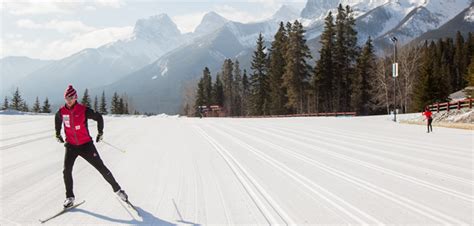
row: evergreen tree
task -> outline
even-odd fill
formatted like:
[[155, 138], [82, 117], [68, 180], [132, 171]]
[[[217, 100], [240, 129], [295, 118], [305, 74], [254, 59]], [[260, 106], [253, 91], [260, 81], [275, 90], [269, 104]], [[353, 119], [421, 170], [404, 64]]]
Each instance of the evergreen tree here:
[[94, 99], [94, 103], [93, 107], [94, 105], [94, 110], [95, 112], [99, 112], [98, 101], [98, 99], [97, 94]]
[[[470, 64], [468, 68], [468, 72], [466, 77], [467, 83], [468, 81], [468, 86], [474, 86], [474, 57], [472, 57], [471, 60]], [[471, 97], [469, 98], [473, 98], [474, 96], [474, 90], [469, 91], [471, 92], [469, 92], [465, 94]]]
[[120, 102], [118, 94], [115, 91], [114, 94], [112, 98], [111, 105], [111, 113], [114, 114], [119, 114], [120, 111], [119, 100]]
[[288, 36], [287, 32], [285, 29], [283, 22], [280, 22], [280, 26], [277, 32], [274, 37], [274, 40], [271, 45], [269, 65], [269, 72], [268, 72], [270, 96], [270, 104], [269, 109], [271, 114], [275, 115], [286, 114], [287, 112], [285, 105], [287, 102], [286, 94], [286, 90], [284, 86], [282, 86], [283, 80], [283, 74], [284, 74], [286, 65], [285, 56], [287, 50]]
[[49, 101], [47, 97], [46, 98], [44, 102], [43, 101], [43, 106], [41, 112], [44, 113], [51, 113], [51, 104], [50, 106]]
[[27, 112], [29, 112], [29, 107], [27, 103], [25, 102], [27, 101], [23, 101], [21, 104], [20, 111]]
[[82, 100], [81, 99], [81, 104], [87, 107], [91, 108], [91, 101], [90, 97], [88, 93], [88, 89], [85, 89]]
[[216, 74], [216, 79], [212, 89], [212, 103], [214, 104], [222, 107], [224, 103], [224, 92], [223, 85], [221, 79], [220, 74]]
[[304, 105], [308, 99], [305, 95], [309, 85], [308, 80], [310, 76], [311, 68], [306, 60], [312, 58], [304, 36], [305, 31], [301, 23], [297, 19], [292, 26], [292, 30], [288, 31], [289, 35], [288, 39], [289, 39], [285, 58], [286, 60], [285, 71], [283, 75], [283, 85], [286, 89], [288, 98], [287, 107], [297, 113], [301, 113], [305, 112]]
[[123, 97], [119, 97], [118, 112], [118, 114], [124, 114], [125, 110], [125, 106]]
[[468, 64], [467, 60], [466, 62], [466, 57], [467, 53], [465, 52], [466, 48], [465, 47], [464, 38], [461, 34], [459, 30], [456, 34], [455, 46], [454, 61], [453, 63], [455, 70], [451, 80], [450, 83], [453, 89], [453, 90], [450, 91], [456, 91], [460, 89], [463, 89], [466, 85], [465, 77]]
[[99, 111], [100, 113], [104, 115], [108, 114], [106, 100], [105, 95], [105, 91], [103, 91], [101, 98], [100, 106]]
[[334, 70], [335, 65], [334, 60], [334, 53], [333, 53], [335, 42], [335, 36], [334, 19], [330, 11], [328, 15], [325, 19], [325, 24], [323, 32], [320, 41], [321, 45], [321, 49], [319, 51], [320, 55], [320, 59], [316, 63], [315, 72], [314, 76], [312, 80], [313, 89], [316, 96], [316, 104], [318, 111], [327, 112], [331, 112], [334, 110], [333, 105], [333, 80], [335, 71]]
[[2, 106], [2, 110], [7, 110], [9, 107], [8, 97], [6, 95]]
[[232, 115], [238, 115], [238, 116], [242, 115], [242, 89], [243, 91], [242, 82], [242, 77], [241, 73], [240, 64], [238, 60], [235, 60], [234, 67], [233, 76], [233, 78], [234, 76], [232, 88], [233, 86], [233, 107], [234, 113], [233, 111]]
[[247, 72], [244, 68], [242, 79], [242, 115], [247, 116], [249, 113], [249, 103], [250, 87], [250, 83], [247, 74]]
[[[204, 78], [201, 78], [199, 82], [198, 82], [196, 94], [195, 105], [195, 109], [197, 109], [198, 109], [202, 106], [204, 106], [206, 100], [204, 92]], [[200, 112], [197, 110], [196, 111], [196, 116], [199, 116]]]
[[206, 66], [205, 69], [203, 71], [203, 75], [202, 79], [203, 85], [202, 83], [203, 93], [203, 105], [207, 106], [209, 107], [212, 103], [212, 79], [211, 74], [208, 68]]
[[266, 115], [269, 113], [268, 110], [268, 91], [267, 66], [267, 55], [265, 52], [266, 46], [265, 48], [263, 36], [260, 32], [257, 42], [256, 50], [254, 51], [251, 64], [251, 68], [253, 71], [252, 75], [250, 79], [250, 111], [252, 115]]
[[370, 81], [374, 79], [375, 65], [375, 58], [374, 51], [371, 38], [369, 37], [362, 51], [362, 53], [359, 57], [357, 61], [356, 73], [353, 79], [352, 86], [352, 92], [351, 101], [352, 109], [356, 111], [360, 115], [368, 115], [371, 109], [371, 92], [372, 88], [370, 85]]
[[127, 114], [128, 116], [129, 112], [129, 108], [128, 101], [126, 101], [124, 105], [124, 114]]
[[39, 113], [41, 110], [39, 100], [38, 96], [37, 98], [36, 96], [36, 100], [35, 102], [32, 110], [34, 111], [32, 112]]
[[223, 85], [224, 95], [224, 108], [226, 112], [230, 115], [233, 115], [234, 111], [233, 96], [233, 88], [232, 86], [234, 82], [233, 79], [233, 63], [231, 59], [226, 59], [222, 67], [221, 76], [222, 81]]
[[12, 100], [12, 104], [9, 106], [14, 110], [15, 110], [19, 111], [24, 110], [23, 105], [24, 102], [22, 98], [20, 93], [19, 88], [17, 88], [13, 95]]

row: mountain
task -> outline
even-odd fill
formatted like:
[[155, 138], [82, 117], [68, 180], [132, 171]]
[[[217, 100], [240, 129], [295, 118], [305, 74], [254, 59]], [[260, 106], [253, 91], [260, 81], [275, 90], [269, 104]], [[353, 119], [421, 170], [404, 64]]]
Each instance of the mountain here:
[[209, 34], [224, 26], [224, 24], [228, 22], [228, 20], [218, 14], [214, 12], [210, 12], [206, 14], [205, 14], [202, 19], [200, 23], [195, 29], [193, 33], [197, 36], [200, 36]]
[[[133, 97], [133, 104], [135, 108], [141, 112], [159, 112], [171, 114], [179, 113], [181, 108], [184, 83], [197, 80], [202, 76], [202, 70], [206, 67], [210, 68], [213, 78], [226, 58], [235, 59], [239, 59], [241, 69], [250, 68], [250, 60], [258, 35], [262, 33], [267, 41], [271, 40], [277, 29], [281, 20], [291, 20], [297, 18], [298, 14], [292, 7], [283, 6], [269, 19], [261, 22], [244, 24], [232, 21], [226, 21], [221, 28], [207, 35], [195, 39], [192, 43], [178, 48], [166, 54], [151, 64], [138, 71], [131, 73], [124, 78], [104, 88], [105, 92], [109, 94], [119, 90], [126, 91], [127, 95]], [[218, 18], [214, 12], [208, 17], [204, 17], [202, 23], [208, 23], [210, 18]], [[200, 24], [194, 32], [200, 32]]]
[[10, 96], [12, 92], [16, 89], [18, 81], [24, 78], [30, 73], [39, 69], [55, 61], [46, 60], [34, 59], [26, 57], [21, 57], [11, 56], [0, 59], [0, 79], [1, 83], [0, 90], [0, 96], [6, 96], [4, 95]]
[[133, 33], [128, 39], [120, 40], [102, 46], [96, 49], [85, 49], [77, 53], [65, 58], [52, 63], [38, 70], [33, 72], [19, 82], [19, 86], [25, 91], [25, 98], [30, 99], [35, 97], [36, 90], [44, 90], [45, 96], [49, 96], [53, 101], [58, 98], [61, 98], [63, 90], [68, 84], [73, 84], [81, 90], [102, 86], [115, 82], [124, 76], [145, 66], [154, 61], [167, 52], [175, 48], [185, 42], [175, 23], [165, 13], [136, 21]]
[[437, 29], [431, 30], [423, 34], [414, 40], [413, 39], [413, 43], [417, 43], [421, 42], [425, 40], [436, 40], [442, 38], [450, 37], [454, 38], [457, 31], [460, 31], [463, 35], [467, 35], [468, 32], [474, 33], [474, 3], [472, 3], [471, 6], [463, 11], [451, 20], [446, 23]]

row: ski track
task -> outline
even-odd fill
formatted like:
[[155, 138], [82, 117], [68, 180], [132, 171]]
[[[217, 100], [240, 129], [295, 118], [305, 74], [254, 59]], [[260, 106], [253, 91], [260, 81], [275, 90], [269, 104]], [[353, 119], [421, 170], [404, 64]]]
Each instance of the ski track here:
[[[51, 220], [50, 224], [77, 224], [192, 225], [209, 224], [297, 225], [304, 224], [416, 224], [470, 225], [474, 223], [472, 215], [474, 203], [473, 156], [473, 131], [434, 127], [435, 133], [426, 134], [425, 126], [395, 124], [382, 117], [253, 119], [129, 117], [105, 117], [105, 140], [127, 151], [122, 153], [105, 144], [95, 144], [101, 157], [142, 215], [143, 220], [137, 220], [116, 202], [110, 187], [96, 170], [81, 158], [76, 161], [73, 173], [76, 199], [88, 201], [76, 210]], [[37, 224], [39, 218], [43, 218], [57, 210], [64, 199], [64, 188], [62, 177], [63, 146], [54, 139], [54, 115], [19, 115], [15, 116], [0, 116], [0, 176], [0, 225], [18, 225]], [[88, 121], [92, 138], [96, 133], [96, 122]], [[31, 201], [42, 205], [30, 205]]]

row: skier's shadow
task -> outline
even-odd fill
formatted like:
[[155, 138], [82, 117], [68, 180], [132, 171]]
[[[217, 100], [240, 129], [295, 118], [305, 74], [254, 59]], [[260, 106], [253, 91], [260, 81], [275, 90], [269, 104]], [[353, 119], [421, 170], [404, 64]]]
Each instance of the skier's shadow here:
[[157, 225], [172, 226], [176, 225], [176, 224], [166, 221], [154, 216], [152, 213], [148, 212], [143, 209], [139, 207], [136, 207], [142, 218], [142, 221], [136, 220], [135, 219], [131, 220], [126, 220], [113, 218], [103, 215], [86, 210], [77, 208], [78, 209], [71, 210], [71, 212], [79, 212], [83, 213], [88, 214], [97, 218], [115, 223], [126, 224], [141, 225], [139, 224], [150, 225]]

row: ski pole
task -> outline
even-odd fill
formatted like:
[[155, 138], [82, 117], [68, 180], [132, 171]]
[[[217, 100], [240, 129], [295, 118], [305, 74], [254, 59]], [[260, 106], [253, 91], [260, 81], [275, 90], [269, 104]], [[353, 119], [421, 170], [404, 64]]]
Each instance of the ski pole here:
[[107, 145], [108, 145], [113, 148], [117, 150], [122, 152], [123, 153], [127, 152], [126, 151], [115, 146], [103, 140], [100, 142], [102, 142]]

